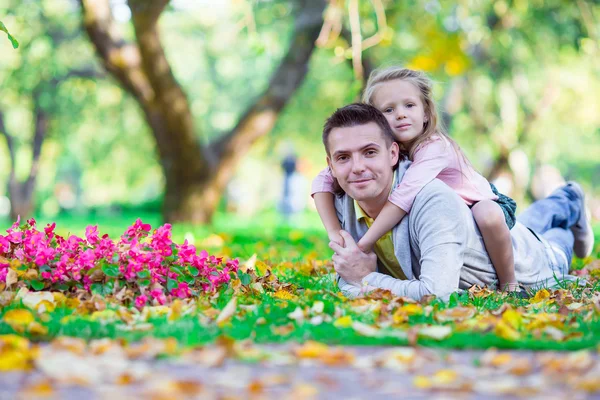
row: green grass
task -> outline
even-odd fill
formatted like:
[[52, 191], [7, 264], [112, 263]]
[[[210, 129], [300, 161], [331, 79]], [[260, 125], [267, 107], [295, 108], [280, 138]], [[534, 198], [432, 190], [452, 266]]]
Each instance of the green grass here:
[[[340, 296], [337, 288], [330, 275], [332, 268], [322, 267], [317, 274], [307, 275], [299, 272], [302, 268], [295, 268], [310, 260], [328, 260], [331, 254], [325, 234], [315, 213], [305, 213], [286, 224], [274, 211], [251, 219], [246, 219], [218, 213], [212, 225], [196, 227], [177, 224], [173, 228], [173, 240], [181, 243], [185, 237], [193, 238], [200, 249], [206, 248], [212, 254], [225, 254], [245, 260], [256, 253], [259, 259], [273, 266], [273, 271], [282, 283], [292, 284], [297, 298], [290, 300], [276, 299], [271, 291], [238, 295], [238, 304], [255, 306], [255, 311], [238, 311], [231, 321], [221, 326], [211, 323], [202, 323], [200, 319], [206, 304], [220, 311], [234, 295], [232, 288], [225, 288], [216, 296], [199, 299], [203, 306], [173, 321], [165, 317], [155, 317], [148, 320], [152, 327], [147, 331], [130, 331], [120, 319], [94, 320], [88, 315], [81, 315], [72, 309], [61, 307], [43, 317], [35, 317], [48, 328], [48, 334], [30, 336], [33, 340], [44, 341], [63, 335], [92, 339], [106, 337], [135, 341], [149, 335], [160, 338], [175, 337], [181, 345], [187, 346], [208, 343], [224, 336], [238, 340], [251, 339], [259, 343], [301, 342], [311, 339], [332, 344], [361, 345], [404, 345], [408, 343], [407, 338], [394, 336], [392, 331], [385, 337], [364, 337], [352, 329], [335, 326], [334, 321], [341, 315], [348, 315], [355, 321], [371, 324], [376, 323], [376, 315], [369, 313], [356, 313]], [[581, 337], [563, 342], [558, 342], [524, 332], [519, 340], [502, 339], [492, 332], [478, 333], [457, 331], [443, 341], [421, 338], [418, 342], [423, 345], [450, 348], [486, 348], [491, 347], [548, 350], [571, 350], [595, 347], [600, 343], [600, 320], [597, 312], [591, 319], [574, 313], [565, 333], [580, 332]], [[71, 233], [82, 235], [87, 225], [99, 225], [99, 232], [109, 234], [114, 240], [138, 217], [156, 227], [160, 223], [157, 214], [133, 214], [109, 218], [64, 216], [56, 220], [58, 233], [64, 235]], [[482, 311], [496, 309], [507, 301], [515, 307], [528, 305], [528, 301], [495, 295], [482, 298], [470, 298], [467, 293], [454, 297], [447, 303], [436, 300], [431, 304], [436, 310], [463, 305], [471, 305]], [[298, 306], [302, 309], [310, 308], [316, 300], [324, 303], [324, 314], [330, 319], [318, 325], [307, 323], [298, 324], [288, 317]], [[439, 325], [432, 316], [409, 317], [408, 326], [427, 324]], [[293, 324], [293, 328], [286, 336], [276, 332], [273, 328]], [[590, 295], [581, 288], [573, 289], [574, 298], [580, 299]], [[12, 333], [13, 328], [1, 321], [0, 333]], [[596, 241], [600, 244], [600, 223], [595, 227]], [[597, 280], [587, 291], [596, 292], [600, 290]], [[20, 304], [13, 304], [0, 310], [1, 315]], [[586, 261], [574, 260], [573, 266], [580, 269]], [[51, 221], [40, 219], [38, 223], [40, 227]], [[600, 246], [596, 245], [595, 257], [599, 256]], [[222, 242], [215, 243], [217, 233]], [[6, 220], [2, 229], [11, 225]]]

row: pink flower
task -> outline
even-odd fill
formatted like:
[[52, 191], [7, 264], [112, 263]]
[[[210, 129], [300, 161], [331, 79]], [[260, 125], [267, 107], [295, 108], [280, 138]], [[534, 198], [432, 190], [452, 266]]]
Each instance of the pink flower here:
[[140, 309], [147, 303], [147, 296], [143, 295], [139, 295], [135, 300], [135, 306]]
[[191, 296], [191, 293], [188, 284], [184, 282], [180, 282], [177, 287], [172, 289], [171, 294], [174, 296], [181, 298], [186, 298]]
[[150, 294], [154, 300], [156, 300], [160, 305], [164, 305], [166, 302], [166, 297], [161, 289], [155, 289], [151, 291]]
[[52, 239], [54, 235], [54, 230], [56, 226], [56, 223], [51, 223], [53, 224], [48, 224], [44, 229], [45, 232], [48, 239]]
[[95, 246], [99, 241], [98, 233], [98, 229], [97, 226], [90, 226], [86, 227], [85, 235], [88, 242], [91, 246]]

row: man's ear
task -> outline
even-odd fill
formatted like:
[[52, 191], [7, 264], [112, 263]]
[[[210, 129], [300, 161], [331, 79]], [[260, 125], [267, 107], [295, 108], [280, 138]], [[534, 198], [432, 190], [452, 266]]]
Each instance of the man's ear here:
[[335, 178], [335, 177], [332, 166], [331, 165], [331, 161], [330, 157], [327, 156], [326, 159], [327, 164], [333, 177]]
[[395, 166], [397, 164], [399, 157], [399, 146], [397, 142], [393, 142], [390, 147], [389, 151], [390, 151], [391, 162], [392, 166]]

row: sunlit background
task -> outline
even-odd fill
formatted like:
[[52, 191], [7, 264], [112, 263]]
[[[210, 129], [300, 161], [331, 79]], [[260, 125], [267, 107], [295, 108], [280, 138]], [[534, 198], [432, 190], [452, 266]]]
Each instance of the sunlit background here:
[[[320, 224], [309, 195], [310, 181], [326, 164], [320, 134], [324, 119], [338, 107], [358, 99], [369, 71], [375, 67], [399, 64], [428, 71], [436, 82], [436, 97], [451, 135], [456, 139], [477, 169], [523, 207], [532, 201], [546, 195], [565, 180], [579, 180], [587, 191], [593, 216], [600, 220], [600, 1], [524, 0], [503, 1], [469, 0], [450, 2], [432, 0], [396, 1], [375, 0], [319, 1], [172, 0], [160, 14], [157, 32], [171, 70], [188, 101], [187, 107], [175, 101], [162, 106], [163, 116], [175, 112], [189, 115], [196, 141], [207, 150], [217, 139], [236, 131], [254, 105], [261, 102], [286, 55], [307, 51], [292, 47], [300, 43], [309, 48], [306, 78], [294, 81], [291, 69], [289, 80], [293, 85], [283, 107], [264, 117], [266, 122], [253, 126], [257, 133], [250, 146], [233, 147], [237, 154], [222, 186], [215, 210], [207, 210], [205, 222], [262, 220], [316, 229]], [[5, 34], [0, 31], [0, 217], [7, 228], [17, 213], [44, 221], [63, 220], [77, 227], [114, 220], [129, 223], [139, 216], [155, 224], [169, 218], [163, 207], [166, 179], [158, 145], [139, 100], [102, 61], [125, 68], [145, 44], [136, 39], [132, 11], [144, 14], [159, 1], [91, 0], [3, 0], [0, 19], [21, 45], [15, 50]], [[83, 25], [110, 19], [112, 39], [129, 43], [129, 50], [102, 55]], [[321, 28], [298, 41], [295, 35], [302, 24], [317, 25]], [[133, 81], [146, 79], [143, 68], [133, 72]], [[286, 167], [290, 201], [283, 200]], [[104, 7], [110, 14], [93, 14]]]

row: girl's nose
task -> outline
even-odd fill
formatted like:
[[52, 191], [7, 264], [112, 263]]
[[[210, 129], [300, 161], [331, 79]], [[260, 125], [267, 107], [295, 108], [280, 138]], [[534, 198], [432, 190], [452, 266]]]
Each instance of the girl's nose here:
[[396, 112], [396, 119], [400, 120], [405, 118], [406, 116], [403, 110], [399, 109]]

